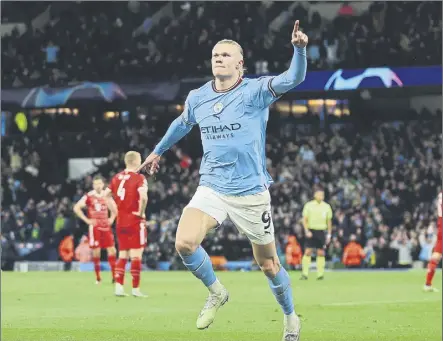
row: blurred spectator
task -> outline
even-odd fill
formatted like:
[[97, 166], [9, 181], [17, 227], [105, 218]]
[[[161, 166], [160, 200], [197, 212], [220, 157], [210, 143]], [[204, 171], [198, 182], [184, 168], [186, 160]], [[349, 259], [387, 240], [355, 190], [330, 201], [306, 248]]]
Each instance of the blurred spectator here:
[[412, 254], [414, 243], [410, 240], [405, 232], [399, 232], [392, 235], [391, 248], [398, 250], [398, 256], [397, 263], [399, 267], [406, 268], [410, 268], [412, 265]]
[[52, 41], [50, 41], [47, 46], [43, 48], [44, 53], [45, 51], [46, 57], [46, 62], [49, 63], [55, 63], [57, 60], [57, 54], [59, 50], [59, 47], [55, 45], [53, 45]]
[[348, 243], [344, 249], [342, 263], [348, 268], [360, 268], [362, 264], [362, 260], [365, 256], [364, 250], [363, 249], [360, 244], [356, 241], [356, 237], [353, 233], [350, 238], [350, 242]]
[[298, 242], [295, 236], [289, 236], [285, 254], [286, 254], [286, 262], [290, 269], [294, 270], [300, 268], [303, 253], [299, 243]]
[[87, 263], [91, 261], [92, 257], [92, 251], [90, 247], [89, 246], [89, 241], [87, 237], [86, 236], [82, 236], [78, 245], [75, 250], [75, 259], [80, 262], [83, 263]]
[[334, 237], [328, 247], [328, 249], [327, 253], [330, 258], [332, 263], [334, 264], [339, 263], [341, 262], [341, 258], [343, 253], [343, 249], [341, 244], [337, 237]]
[[[348, 124], [330, 127], [324, 130], [303, 127], [294, 121], [271, 115], [266, 148], [268, 169], [275, 182], [270, 188], [273, 201], [273, 215], [277, 241], [285, 253], [287, 235], [294, 236], [303, 245], [304, 235], [300, 222], [302, 206], [311, 197], [315, 184], [325, 188], [326, 199], [334, 209], [333, 225], [336, 229], [327, 255], [334, 261], [341, 258], [343, 248], [353, 234], [358, 243], [367, 250], [366, 261], [377, 267], [387, 267], [397, 264], [398, 257], [390, 247], [391, 235], [402, 231], [413, 244], [410, 254], [412, 260], [417, 260], [420, 252], [418, 236], [436, 219], [435, 200], [440, 187], [441, 153], [439, 145], [441, 122], [436, 120], [436, 114], [422, 120], [384, 123], [375, 122], [365, 127]], [[58, 232], [77, 226], [76, 236], [80, 237], [87, 228], [72, 218], [72, 203], [91, 188], [91, 175], [77, 181], [67, 180], [67, 159], [73, 157], [107, 157], [107, 162], [99, 166], [96, 172], [108, 179], [123, 167], [122, 156], [128, 149], [137, 149], [145, 156], [159, 139], [170, 122], [170, 117], [145, 114], [143, 120], [136, 120], [130, 125], [111, 124], [98, 127], [98, 123], [78, 133], [50, 134], [45, 130], [37, 134], [2, 139], [2, 233], [15, 243], [40, 242], [50, 246]], [[145, 261], [152, 265], [165, 261], [174, 261], [177, 268], [181, 266], [174, 249], [175, 232], [182, 208], [188, 203], [198, 184], [198, 171], [201, 159], [200, 134], [195, 130], [162, 158], [161, 172], [149, 183], [148, 228], [149, 249]], [[234, 226], [228, 221], [208, 239], [208, 248], [214, 255], [225, 256], [231, 260], [250, 256], [250, 245], [244, 236], [238, 234]], [[22, 159], [21, 166], [12, 174], [10, 163], [11, 155], [8, 151], [12, 148]], [[31, 164], [35, 167], [32, 174], [23, 168]], [[139, 108], [139, 113], [147, 112], [147, 108]]]
[[59, 246], [59, 255], [61, 259], [64, 263], [64, 270], [66, 271], [70, 271], [73, 259], [74, 259], [74, 239], [72, 235], [67, 235], [69, 236], [64, 237], [60, 243]]
[[419, 239], [420, 248], [421, 248], [419, 255], [419, 260], [424, 261], [426, 266], [431, 257], [433, 248], [435, 244], [436, 238], [435, 234], [433, 233], [433, 229], [432, 224], [428, 230], [428, 231], [421, 230], [423, 231], [420, 232]]
[[4, 271], [13, 271], [14, 267], [15, 261], [19, 260], [20, 257], [17, 249], [13, 239], [11, 239], [6, 236], [2, 233], [0, 236], [1, 240], [1, 270]]
[[168, 2], [117, 2], [102, 4], [79, 1], [74, 3], [44, 5], [24, 7], [16, 2], [2, 6], [2, 22], [30, 22], [40, 13], [38, 24], [27, 25], [27, 30], [14, 30], [2, 36], [3, 87], [26, 87], [49, 84], [58, 86], [75, 81], [105, 81], [112, 75], [114, 81], [137, 79], [171, 79], [209, 75], [211, 70], [209, 61], [212, 47], [219, 39], [234, 39], [242, 45], [245, 52], [245, 63], [250, 72], [261, 74], [283, 72], [288, 66], [291, 48], [288, 35], [292, 30], [294, 18], [298, 18], [304, 31], [309, 33], [310, 44], [308, 48], [309, 70], [341, 67], [352, 68], [364, 68], [372, 66], [384, 66], [437, 65], [441, 63], [441, 2], [373, 2], [367, 12], [356, 14], [351, 4], [344, 3], [333, 21], [322, 18], [318, 12], [311, 13], [300, 4], [288, 2], [238, 2], [234, 3], [214, 2], [187, 2], [179, 5], [170, 3], [172, 10], [162, 17], [159, 10], [167, 6]]

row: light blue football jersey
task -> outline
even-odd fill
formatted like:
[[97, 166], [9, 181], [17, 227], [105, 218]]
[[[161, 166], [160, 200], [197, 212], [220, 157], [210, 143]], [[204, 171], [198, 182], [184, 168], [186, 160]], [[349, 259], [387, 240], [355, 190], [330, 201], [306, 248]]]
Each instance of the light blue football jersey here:
[[225, 91], [216, 91], [213, 81], [207, 83], [198, 89], [191, 91], [186, 99], [184, 111], [181, 117], [185, 124], [199, 127], [203, 148], [203, 153], [200, 171], [200, 185], [209, 187], [222, 194], [240, 196], [259, 193], [266, 190], [273, 181], [266, 168], [266, 128], [269, 116], [269, 106], [279, 98], [272, 89], [271, 84], [272, 77], [263, 77], [256, 79], [241, 79], [231, 88]]

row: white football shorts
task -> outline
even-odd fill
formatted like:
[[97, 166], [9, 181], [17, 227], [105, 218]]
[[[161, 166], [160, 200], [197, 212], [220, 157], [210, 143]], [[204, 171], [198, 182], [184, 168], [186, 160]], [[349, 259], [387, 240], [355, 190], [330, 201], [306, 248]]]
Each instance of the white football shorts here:
[[266, 245], [274, 240], [274, 227], [271, 214], [271, 197], [268, 190], [256, 194], [243, 196], [230, 196], [221, 194], [208, 187], [203, 186], [199, 186], [196, 192], [187, 207], [197, 208], [215, 219], [221, 225], [228, 217], [232, 222], [241, 234], [245, 234], [252, 243], [260, 245]]

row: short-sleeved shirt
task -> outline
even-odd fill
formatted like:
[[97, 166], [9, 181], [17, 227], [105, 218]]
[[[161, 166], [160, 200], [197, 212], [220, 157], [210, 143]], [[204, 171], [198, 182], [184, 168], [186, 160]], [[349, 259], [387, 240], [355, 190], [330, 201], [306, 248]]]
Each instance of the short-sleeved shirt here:
[[319, 203], [315, 199], [306, 203], [303, 209], [303, 217], [307, 217], [308, 221], [308, 228], [314, 230], [326, 230], [328, 226], [328, 222], [332, 219], [333, 212], [331, 206], [327, 203], [323, 201]]
[[265, 191], [273, 181], [266, 168], [266, 128], [269, 116], [269, 106], [279, 98], [272, 88], [272, 77], [263, 77], [256, 79], [241, 79], [231, 88], [224, 91], [216, 90], [213, 81], [207, 83], [200, 88], [190, 92], [186, 100], [184, 111], [181, 116], [184, 123], [191, 126], [198, 125], [200, 131], [203, 148], [203, 155], [200, 170], [200, 185], [209, 187], [217, 192], [227, 195], [241, 196], [255, 194]]
[[113, 177], [109, 186], [112, 193], [118, 209], [117, 222], [117, 229], [121, 227], [126, 228], [139, 225], [140, 219], [134, 212], [138, 212], [139, 208], [139, 202], [140, 198], [139, 189], [147, 192], [148, 188], [146, 178], [142, 175], [134, 172], [122, 171]]
[[89, 218], [94, 220], [96, 223], [94, 227], [102, 230], [110, 230], [110, 226], [108, 220], [109, 216], [108, 207], [107, 203], [106, 198], [94, 191], [90, 191], [79, 200], [86, 205], [87, 210]]

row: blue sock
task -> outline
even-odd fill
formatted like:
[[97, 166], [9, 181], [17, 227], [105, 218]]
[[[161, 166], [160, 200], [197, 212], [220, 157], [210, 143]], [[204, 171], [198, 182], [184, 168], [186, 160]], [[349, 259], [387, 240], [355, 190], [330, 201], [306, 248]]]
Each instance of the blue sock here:
[[292, 290], [290, 282], [290, 278], [286, 270], [282, 266], [276, 276], [272, 279], [268, 279], [270, 287], [276, 299], [282, 308], [285, 315], [289, 315], [294, 312], [294, 307], [293, 303]]
[[213, 284], [216, 280], [216, 276], [212, 266], [212, 264], [208, 254], [206, 252], [200, 245], [193, 254], [186, 256], [181, 256], [184, 265], [199, 279], [203, 282], [206, 287], [208, 287]]

